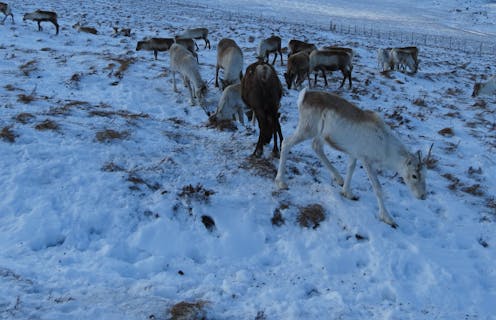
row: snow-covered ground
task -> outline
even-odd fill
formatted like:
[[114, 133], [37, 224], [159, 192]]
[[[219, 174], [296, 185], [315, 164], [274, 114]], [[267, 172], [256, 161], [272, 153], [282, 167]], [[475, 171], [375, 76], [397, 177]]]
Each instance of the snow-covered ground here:
[[[195, 309], [207, 319], [496, 319], [496, 159], [496, 97], [471, 98], [473, 84], [495, 73], [494, 56], [465, 54], [420, 45], [421, 70], [414, 75], [397, 72], [379, 73], [376, 60], [377, 47], [409, 45], [401, 41], [329, 33], [327, 16], [352, 21], [370, 21], [418, 32], [441, 32], [465, 38], [474, 33], [493, 39], [496, 4], [486, 1], [419, 1], [402, 5], [395, 1], [300, 1], [299, 8], [291, 1], [56, 1], [16, 1], [14, 5], [15, 25], [8, 18], [0, 30], [0, 319], [167, 319]], [[415, 200], [394, 172], [380, 172], [386, 205], [400, 227], [394, 230], [377, 219], [377, 203], [364, 170], [358, 167], [351, 184], [360, 201], [345, 200], [307, 142], [293, 148], [288, 161], [289, 190], [277, 190], [273, 181], [279, 160], [270, 157], [270, 146], [260, 160], [251, 159], [259, 129], [235, 123], [235, 130], [221, 130], [209, 126], [204, 108], [190, 106], [186, 88], [179, 86], [180, 93], [173, 92], [168, 53], [160, 52], [156, 62], [151, 52], [135, 51], [137, 40], [152, 36], [170, 37], [187, 27], [208, 26], [213, 49], [198, 51], [202, 75], [209, 87], [207, 111], [214, 111], [221, 93], [213, 86], [217, 43], [223, 36], [235, 39], [243, 50], [246, 68], [253, 61], [259, 40], [274, 33], [281, 36], [285, 45], [291, 38], [306, 39], [320, 45], [335, 44], [354, 48], [353, 89], [338, 89], [340, 74], [334, 73], [327, 89], [319, 78], [319, 89], [336, 92], [361, 107], [379, 112], [408, 147], [425, 152], [434, 142], [432, 167], [428, 172], [429, 195], [425, 201]], [[296, 90], [285, 90], [281, 105], [283, 136], [291, 135], [297, 124]], [[38, 33], [36, 23], [22, 20], [22, 14], [39, 8], [57, 11], [61, 28], [58, 37], [51, 23], [42, 23], [44, 30]], [[316, 228], [300, 227], [299, 215], [322, 207], [325, 218]], [[78, 33], [70, 26], [79, 21], [99, 29], [99, 35]], [[346, 157], [328, 148], [328, 155], [342, 173], [346, 170]], [[132, 27], [133, 37], [112, 37], [112, 26]], [[281, 80], [286, 66], [275, 63]], [[216, 225], [208, 230], [205, 225], [211, 218]]]

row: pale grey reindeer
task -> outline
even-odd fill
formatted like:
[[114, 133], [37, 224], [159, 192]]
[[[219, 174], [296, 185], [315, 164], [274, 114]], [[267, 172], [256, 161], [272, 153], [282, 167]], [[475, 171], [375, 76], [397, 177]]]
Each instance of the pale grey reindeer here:
[[[231, 120], [235, 119], [244, 125], [244, 115], [250, 111], [249, 107], [243, 102], [241, 95], [241, 86], [240, 82], [235, 84], [232, 84], [226, 87], [223, 91], [216, 110], [214, 114], [210, 118], [211, 121], [227, 120]], [[255, 116], [252, 116], [252, 124], [255, 125]]]
[[199, 69], [199, 65], [194, 57], [184, 46], [174, 43], [170, 48], [170, 68], [172, 72], [173, 82], [173, 88], [175, 92], [178, 92], [176, 84], [175, 74], [178, 72], [182, 75], [184, 82], [190, 93], [190, 104], [194, 105], [196, 100], [201, 106], [205, 106], [205, 98], [207, 91], [206, 83], [202, 80]]
[[[312, 146], [314, 151], [322, 162], [332, 173], [335, 181], [342, 186], [342, 195], [350, 199], [358, 199], [351, 193], [350, 186], [357, 159], [361, 161], [369, 177], [378, 202], [380, 220], [394, 227], [398, 226], [388, 212], [384, 204], [381, 186], [377, 176], [376, 169], [391, 169], [399, 174], [416, 198], [425, 199], [427, 194], [426, 189], [426, 163], [430, 155], [422, 161], [420, 151], [412, 154], [406, 147], [392, 132], [379, 115], [372, 111], [360, 109], [346, 100], [334, 94], [321, 91], [312, 91], [304, 89], [299, 93], [298, 104], [299, 117], [297, 129], [292, 136], [283, 140], [278, 171], [275, 180], [276, 185], [280, 188], [287, 188], [285, 169], [287, 159], [290, 149], [295, 145], [309, 139], [313, 139]], [[349, 163], [345, 181], [326, 156], [323, 149], [324, 142], [336, 149], [349, 155]]]
[[228, 85], [240, 82], [242, 77], [243, 63], [243, 56], [242, 52], [240, 48], [234, 40], [228, 38], [224, 38], [219, 41], [217, 48], [217, 60], [216, 67], [215, 86], [219, 87], [218, 79], [219, 77], [219, 69], [223, 69], [223, 79], [221, 79], [222, 89], [226, 88]]
[[340, 88], [344, 85], [347, 77], [349, 81], [349, 88], [353, 87], [352, 86], [352, 79], [351, 74], [353, 69], [352, 58], [351, 54], [343, 50], [334, 50], [327, 49], [323, 50], [315, 50], [310, 53], [309, 58], [309, 71], [311, 72], [315, 71], [314, 87], [317, 81], [317, 75], [318, 71], [322, 72], [326, 87], [328, 84], [327, 79], [325, 71], [334, 71], [339, 70], [342, 72], [343, 78], [341, 83]]
[[41, 22], [50, 22], [55, 26], [56, 30], [56, 35], [58, 35], [59, 31], [59, 25], [57, 21], [57, 12], [39, 10], [39, 9], [35, 11], [30, 13], [26, 13], [23, 17], [23, 21], [30, 20], [37, 22], [38, 27], [38, 31], [42, 31]]
[[[188, 29], [183, 32], [175, 37], [177, 39], [183, 39], [187, 38], [194, 39], [203, 39], [205, 42], [205, 49], [206, 49], [208, 45], [209, 50], [211, 48], [209, 39], [208, 38], [208, 34], [209, 32], [207, 28], [191, 28], [193, 29]], [[199, 49], [197, 45], [195, 44], [197, 49]]]
[[14, 17], [10, 7], [7, 3], [1, 2], [0, 3], [0, 12], [4, 14], [4, 18], [1, 23], [3, 24], [9, 15], [10, 16], [11, 16], [12, 23], [14, 24]]
[[258, 47], [257, 57], [265, 62], [268, 62], [270, 53], [274, 53], [274, 58], [272, 62], [272, 65], [274, 65], [277, 58], [277, 53], [279, 53], [281, 62], [281, 65], [283, 65], [283, 61], [281, 45], [281, 38], [275, 35], [261, 41]]

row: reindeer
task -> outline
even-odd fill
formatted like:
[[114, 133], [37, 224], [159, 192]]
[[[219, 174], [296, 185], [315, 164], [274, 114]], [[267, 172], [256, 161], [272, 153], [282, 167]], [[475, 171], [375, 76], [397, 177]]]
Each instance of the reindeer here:
[[309, 58], [307, 51], [301, 51], [292, 55], [288, 58], [287, 67], [287, 72], [283, 73], [289, 90], [291, 86], [294, 82], [295, 88], [299, 88], [304, 81], [306, 76], [310, 87], [309, 59]]
[[378, 65], [382, 72], [394, 69], [394, 63], [391, 54], [391, 49], [393, 48], [379, 48], [377, 52], [377, 59]]
[[36, 21], [38, 25], [38, 31], [39, 31], [43, 30], [41, 26], [41, 22], [50, 22], [55, 26], [56, 30], [56, 35], [58, 35], [59, 31], [59, 25], [57, 21], [57, 16], [56, 12], [48, 11], [43, 11], [39, 9], [35, 11], [30, 13], [26, 13], [23, 17], [23, 21], [29, 20]]
[[283, 65], [283, 62], [281, 46], [281, 38], [277, 36], [272, 36], [268, 38], [261, 41], [258, 48], [258, 55], [257, 57], [265, 62], [268, 62], [270, 53], [274, 53], [274, 58], [272, 64], [273, 65], [274, 65], [277, 57], [277, 53], [281, 54], [280, 55], [281, 61], [281, 65]]
[[168, 51], [174, 42], [174, 39], [170, 38], [151, 38], [145, 40], [139, 41], [137, 42], [136, 51], [144, 50], [153, 51], [155, 59], [156, 60], [157, 60], [158, 52], [161, 51]]
[[[326, 76], [324, 71], [331, 71], [340, 70], [343, 75], [343, 79], [341, 83], [340, 89], [344, 84], [347, 77], [349, 81], [349, 88], [353, 87], [352, 86], [352, 82], [351, 73], [353, 68], [351, 55], [349, 53], [338, 50], [315, 50], [310, 53], [309, 58], [309, 72], [321, 70], [325, 81], [325, 86], [328, 85]], [[314, 86], [316, 85], [317, 79], [317, 72], [315, 75]]]
[[402, 48], [392, 48], [390, 53], [392, 61], [394, 68], [399, 70], [401, 69], [405, 70], [407, 65], [411, 72], [416, 73], [418, 69], [418, 47], [404, 47]]
[[[350, 192], [350, 185], [357, 159], [361, 161], [367, 172], [378, 202], [380, 220], [394, 227], [398, 226], [385, 208], [381, 186], [378, 179], [376, 169], [391, 169], [399, 173], [415, 197], [421, 199], [426, 199], [426, 168], [425, 164], [428, 160], [422, 160], [420, 151], [413, 153], [409, 152], [403, 144], [392, 132], [379, 115], [371, 111], [360, 109], [346, 100], [334, 94], [320, 91], [312, 91], [305, 89], [300, 92], [298, 99], [299, 120], [296, 132], [282, 142], [279, 166], [275, 182], [278, 187], [283, 189], [287, 187], [285, 175], [285, 167], [288, 154], [291, 148], [295, 145], [309, 139], [313, 139], [312, 146], [319, 159], [332, 173], [335, 181], [342, 186], [342, 195], [350, 199], [358, 199]], [[345, 181], [326, 156], [323, 149], [324, 142], [336, 149], [349, 155], [350, 159]]]
[[79, 22], [75, 24], [74, 23], [73, 28], [79, 32], [83, 32], [93, 34], [95, 35], [99, 33], [98, 32], [96, 28], [92, 27], [85, 26], [81, 26]]
[[215, 86], [219, 87], [218, 81], [219, 75], [219, 68], [224, 70], [223, 80], [221, 78], [222, 88], [223, 89], [229, 85], [236, 83], [240, 81], [242, 77], [243, 61], [243, 55], [241, 50], [234, 40], [226, 38], [219, 40], [217, 48], [217, 60], [216, 69]]
[[[208, 38], [208, 34], [209, 32], [207, 28], [195, 28], [191, 29], [188, 29], [183, 32], [175, 37], [177, 39], [182, 39], [186, 38], [195, 39], [203, 39], [205, 42], [205, 49], [207, 48], [207, 44], [209, 49], [211, 48], [209, 39]], [[195, 44], [197, 50], [199, 49], [195, 42]]]
[[247, 67], [245, 74], [241, 82], [241, 92], [242, 98], [245, 103], [255, 114], [260, 129], [259, 138], [253, 156], [260, 157], [263, 153], [263, 149], [264, 145], [270, 143], [272, 136], [274, 140], [273, 155], [278, 156], [279, 152], [277, 144], [277, 134], [281, 141], [283, 140], [278, 111], [282, 94], [282, 85], [273, 66], [262, 61], [257, 61]]
[[204, 106], [207, 89], [206, 83], [202, 79], [199, 70], [199, 66], [193, 55], [184, 46], [174, 43], [170, 48], [170, 68], [172, 72], [173, 80], [173, 88], [175, 92], [178, 92], [176, 85], [175, 74], [177, 71], [183, 76], [183, 80], [190, 93], [190, 104], [195, 105], [195, 99], [199, 102], [200, 106]]
[[304, 51], [308, 54], [309, 54], [314, 50], [318, 48], [313, 44], [302, 41], [294, 39], [293, 39], [288, 42], [289, 53], [288, 54], [288, 60], [291, 55]]
[[117, 37], [115, 36], [120, 36], [131, 37], [131, 28], [125, 28], [113, 27], [112, 26], [113, 30], [112, 36]]
[[481, 83], [475, 83], [472, 95], [472, 97], [476, 97], [480, 95], [496, 95], [496, 76], [492, 76], [488, 81]]
[[353, 48], [334, 46], [323, 46], [321, 50], [339, 52], [344, 52], [349, 54], [351, 58], [352, 60], [354, 56]]
[[[248, 106], [246, 105], [241, 97], [241, 83], [236, 84], [232, 84], [228, 86], [223, 90], [222, 95], [219, 101], [216, 112], [211, 116], [209, 120], [214, 122], [220, 120], [226, 120], [237, 119], [244, 126], [244, 118], [243, 114], [248, 112], [249, 110]], [[252, 117], [252, 120], [255, 120], [255, 117]]]
[[4, 14], [4, 19], [2, 20], [2, 24], [4, 23], [8, 16], [11, 16], [12, 24], [14, 24], [14, 17], [10, 7], [7, 3], [0, 2], [0, 12]]

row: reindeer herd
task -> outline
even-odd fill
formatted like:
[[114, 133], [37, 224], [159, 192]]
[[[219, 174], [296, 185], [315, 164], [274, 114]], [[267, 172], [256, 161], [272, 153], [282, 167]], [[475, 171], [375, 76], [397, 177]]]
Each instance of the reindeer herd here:
[[[280, 158], [275, 183], [279, 189], [287, 188], [285, 169], [290, 150], [293, 146], [306, 140], [312, 139], [312, 147], [319, 159], [332, 174], [336, 183], [342, 187], [342, 196], [351, 199], [358, 199], [351, 192], [350, 184], [357, 160], [361, 161], [371, 182], [378, 203], [380, 220], [394, 227], [398, 226], [384, 206], [381, 186], [377, 176], [377, 169], [391, 169], [398, 173], [416, 198], [426, 199], [426, 166], [430, 153], [423, 159], [420, 151], [412, 152], [398, 139], [377, 113], [361, 109], [338, 95], [319, 90], [305, 88], [301, 90], [297, 102], [299, 119], [297, 128], [293, 135], [283, 140], [280, 118], [280, 103], [283, 93], [283, 87], [274, 66], [278, 56], [283, 67], [282, 41], [279, 36], [274, 35], [259, 42], [257, 53], [257, 59], [246, 68], [243, 75], [244, 63], [244, 53], [234, 39], [224, 38], [218, 42], [215, 76], [215, 86], [223, 90], [216, 111], [209, 117], [210, 122], [236, 119], [244, 124], [244, 115], [253, 114], [252, 118], [258, 122], [259, 136], [253, 156], [262, 157], [264, 146], [274, 140], [272, 155]], [[207, 28], [187, 29], [173, 38], [150, 38], [137, 42], [136, 51], [145, 50], [152, 51], [156, 60], [159, 52], [169, 51], [173, 90], [177, 93], [176, 73], [180, 74], [189, 92], [191, 105], [198, 104], [203, 107], [206, 103], [207, 84], [201, 77], [197, 52], [198, 46], [194, 40], [203, 39], [205, 48], [211, 48]], [[300, 89], [307, 78], [308, 88], [312, 87], [310, 76], [314, 72], [313, 88], [316, 86], [318, 73], [322, 74], [327, 87], [326, 72], [341, 71], [343, 78], [339, 88], [344, 86], [347, 78], [351, 89], [354, 53], [351, 48], [330, 46], [319, 48], [314, 44], [292, 38], [288, 44], [288, 55], [284, 77], [288, 88]], [[383, 73], [394, 70], [417, 72], [419, 68], [418, 47], [378, 48], [377, 57], [379, 68]], [[349, 156], [348, 169], [344, 180], [325, 154], [323, 149], [324, 143]], [[42, 31], [41, 22], [51, 22], [59, 34], [59, 27], [56, 12], [37, 10], [24, 15], [23, 20], [37, 21], [38, 31]], [[475, 83], [473, 97], [482, 94], [496, 94], [496, 81], [494, 77], [485, 83]], [[14, 24], [14, 16], [8, 4], [0, 2], [0, 10], [4, 15], [3, 24], [9, 15]], [[76, 30], [97, 34], [96, 30], [86, 30], [79, 23], [73, 26]], [[269, 54], [274, 54], [273, 60], [269, 64]], [[279, 156], [278, 137], [281, 148]], [[222, 68], [222, 79], [218, 74]], [[128, 36], [131, 30], [125, 29]]]

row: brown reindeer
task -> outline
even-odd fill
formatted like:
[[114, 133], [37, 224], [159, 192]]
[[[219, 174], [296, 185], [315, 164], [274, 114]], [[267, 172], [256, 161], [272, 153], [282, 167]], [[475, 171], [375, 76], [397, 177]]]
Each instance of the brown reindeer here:
[[2, 25], [10, 14], [12, 21], [13, 24], [14, 22], [14, 18], [12, 13], [11, 10], [10, 6], [6, 3], [0, 2], [0, 12], [4, 14], [5, 16], [3, 20], [2, 21]]
[[284, 75], [288, 89], [291, 89], [292, 84], [294, 83], [297, 90], [307, 77], [309, 86], [310, 86], [309, 58], [309, 54], [305, 51], [301, 51], [292, 55], [288, 58], [287, 67], [287, 72], [284, 73]]
[[[335, 51], [331, 50], [313, 50], [309, 57], [309, 68], [310, 72], [314, 71], [318, 72], [319, 70], [322, 72], [326, 86], [328, 85], [326, 76], [324, 71], [333, 71], [340, 70], [343, 75], [343, 79], [341, 83], [340, 89], [344, 84], [347, 77], [349, 81], [349, 88], [353, 87], [352, 86], [352, 82], [351, 73], [353, 68], [351, 55], [349, 53], [339, 50]], [[317, 78], [317, 74], [315, 74], [314, 87], [316, 84]]]
[[313, 50], [317, 49], [315, 45], [313, 44], [298, 40], [294, 39], [293, 39], [288, 42], [289, 53], [288, 54], [288, 58], [292, 55], [296, 54], [296, 53], [304, 51], [308, 54], [310, 54]]
[[23, 18], [23, 21], [29, 20], [36, 21], [38, 25], [38, 31], [39, 31], [43, 30], [41, 26], [41, 22], [50, 22], [55, 26], [56, 30], [56, 35], [58, 35], [59, 31], [59, 25], [57, 21], [57, 16], [56, 12], [47, 11], [43, 11], [39, 9], [35, 11], [30, 13], [26, 13]]
[[[207, 28], [195, 28], [191, 29], [188, 29], [183, 32], [175, 37], [177, 39], [183, 39], [187, 38], [194, 39], [203, 39], [205, 42], [205, 49], [206, 49], [208, 45], [209, 50], [211, 48], [209, 39], [208, 38], [208, 34], [209, 32]], [[199, 49], [195, 42], [197, 50]]]
[[256, 148], [253, 155], [259, 158], [263, 153], [263, 149], [264, 145], [269, 143], [273, 136], [274, 142], [273, 153], [274, 157], [279, 155], [279, 151], [277, 143], [277, 134], [282, 142], [283, 138], [279, 121], [279, 115], [278, 111], [283, 90], [282, 85], [273, 66], [262, 61], [257, 61], [247, 67], [245, 74], [241, 82], [241, 93], [244, 103], [255, 113], [260, 130], [259, 137]]
[[174, 42], [174, 39], [170, 38], [153, 38], [145, 40], [139, 41], [138, 42], [136, 47], [136, 51], [144, 50], [153, 51], [155, 59], [156, 61], [157, 59], [158, 51], [168, 51]]

